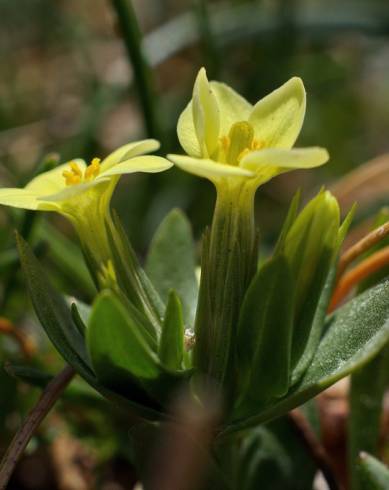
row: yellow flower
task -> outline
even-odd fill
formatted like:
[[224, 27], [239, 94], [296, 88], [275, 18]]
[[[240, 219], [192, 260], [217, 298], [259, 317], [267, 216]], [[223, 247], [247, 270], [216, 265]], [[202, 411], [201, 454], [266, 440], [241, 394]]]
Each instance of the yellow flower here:
[[258, 249], [254, 216], [254, 195], [258, 186], [280, 173], [299, 168], [310, 168], [324, 164], [328, 159], [327, 150], [320, 148], [292, 149], [301, 129], [305, 113], [306, 99], [303, 83], [299, 78], [293, 78], [253, 106], [228, 86], [218, 82], [208, 82], [205, 69], [201, 68], [195, 82], [192, 99], [179, 118], [177, 130], [180, 142], [187, 155], [168, 155], [169, 159], [184, 170], [212, 181], [217, 188], [217, 198], [210, 232], [205, 237], [202, 250], [202, 268], [199, 301], [195, 327], [196, 339], [193, 356], [195, 366], [201, 372], [220, 382], [228, 391], [231, 377], [235, 377], [235, 341], [240, 309], [246, 290], [256, 271]]
[[[116, 184], [120, 175], [137, 172], [158, 172], [168, 169], [171, 165], [166, 159], [156, 156], [147, 156], [143, 154], [159, 149], [159, 143], [152, 139], [130, 143], [119, 148], [108, 156], [102, 161], [95, 157], [88, 166], [83, 159], [76, 159], [58, 166], [54, 169], [39, 175], [33, 179], [23, 188], [0, 188], [0, 204], [20, 208], [33, 210], [54, 211], [76, 219], [81, 212], [84, 204], [89, 204], [83, 200], [90, 200], [85, 197], [90, 197], [89, 192], [94, 188], [106, 190], [108, 184]], [[109, 191], [113, 192], [114, 186]]]
[[82, 246], [94, 264], [88, 264], [98, 268], [93, 272], [98, 281], [105, 276], [102, 272], [112, 269], [111, 254], [106, 231], [106, 222], [110, 222], [110, 211], [109, 207], [112, 194], [121, 175], [137, 172], [145, 172], [152, 173], [165, 170], [173, 166], [170, 162], [161, 157], [143, 154], [159, 149], [158, 141], [150, 139], [141, 141], [130, 143], [119, 148], [104, 159], [94, 158], [88, 166], [83, 159], [76, 159], [58, 166], [52, 170], [43, 173], [34, 178], [23, 188], [0, 188], [0, 204], [31, 210], [54, 211], [66, 216], [73, 224], [79, 236]]
[[304, 86], [300, 78], [294, 77], [253, 106], [227, 85], [215, 81], [209, 82], [204, 67], [199, 72], [195, 82], [192, 99], [179, 118], [177, 130], [181, 145], [188, 155], [168, 155], [169, 159], [184, 170], [199, 176], [208, 178], [217, 185], [229, 181], [249, 181], [255, 188], [277, 175], [290, 170], [320, 166], [328, 160], [328, 154], [325, 149], [316, 147], [301, 149], [292, 149], [301, 129], [305, 115], [306, 97]]

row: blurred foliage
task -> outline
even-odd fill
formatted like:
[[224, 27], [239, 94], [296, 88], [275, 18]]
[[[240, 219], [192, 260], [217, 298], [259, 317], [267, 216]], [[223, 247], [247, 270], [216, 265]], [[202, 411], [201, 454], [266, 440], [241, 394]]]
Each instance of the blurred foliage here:
[[[144, 51], [153, 68], [154, 85], [157, 91], [158, 117], [163, 126], [163, 153], [175, 151], [178, 145], [175, 133], [175, 119], [189, 99], [193, 77], [201, 64], [206, 64], [211, 75], [220, 77], [253, 102], [295, 74], [303, 77], [308, 93], [308, 116], [300, 141], [301, 145], [319, 144], [328, 147], [332, 156], [331, 163], [319, 171], [278, 178], [264, 189], [257, 200], [272, 212], [259, 214], [259, 223], [269, 241], [273, 238], [286, 204], [295, 188], [300, 185], [306, 190], [333, 179], [376, 155], [387, 151], [389, 145], [384, 128], [389, 123], [388, 94], [389, 66], [388, 62], [389, 6], [384, 0], [349, 0], [341, 3], [317, 0], [258, 0], [229, 2], [190, 0], [184, 2], [166, 1], [133, 2], [144, 34]], [[86, 158], [105, 154], [115, 146], [144, 135], [143, 120], [126, 55], [109, 2], [75, 1], [20, 0], [16, 3], [1, 0], [0, 85], [0, 156], [7, 169], [0, 177], [2, 184], [19, 183], [25, 181], [37, 160], [53, 149], [60, 152], [62, 159], [81, 155]], [[124, 181], [116, 195], [116, 204], [138, 249], [142, 251], [161, 217], [175, 205], [184, 208], [194, 223], [196, 236], [208, 221], [213, 201], [213, 191], [210, 185], [174, 170], [156, 177], [136, 176]]]

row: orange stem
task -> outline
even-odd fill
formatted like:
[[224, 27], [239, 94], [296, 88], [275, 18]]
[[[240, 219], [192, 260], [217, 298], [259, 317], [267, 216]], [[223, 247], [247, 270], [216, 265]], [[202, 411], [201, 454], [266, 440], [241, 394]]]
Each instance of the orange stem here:
[[329, 308], [329, 312], [333, 311], [336, 307], [357, 284], [364, 279], [378, 271], [383, 267], [389, 264], [389, 245], [373, 254], [364, 260], [355, 267], [341, 277], [334, 291]]
[[348, 249], [341, 257], [339, 261], [338, 268], [338, 281], [349, 264], [354, 261], [358, 257], [383, 239], [389, 234], [389, 221], [374, 230]]

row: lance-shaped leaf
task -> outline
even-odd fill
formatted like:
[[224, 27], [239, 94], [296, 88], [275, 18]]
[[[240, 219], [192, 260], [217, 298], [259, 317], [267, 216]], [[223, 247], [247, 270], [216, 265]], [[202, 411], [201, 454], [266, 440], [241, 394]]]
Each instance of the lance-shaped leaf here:
[[[15, 364], [7, 363], [4, 367], [5, 371], [11, 376], [30, 386], [38, 388], [45, 388], [49, 382], [53, 380], [54, 375], [48, 372], [41, 367], [32, 366], [23, 364]], [[88, 402], [95, 407], [98, 402], [105, 404], [106, 407], [107, 401], [95, 390], [81, 378], [75, 377], [65, 390], [62, 396], [67, 400], [72, 399], [73, 403], [84, 404]]]
[[[348, 435], [348, 451], [351, 486], [353, 490], [363, 490], [362, 482], [360, 481], [359, 468], [356, 464], [360, 452], [364, 451], [375, 456], [378, 450], [381, 420], [385, 391], [389, 382], [389, 344], [369, 363], [351, 376], [351, 385], [349, 398], [350, 408]], [[359, 285], [359, 292], [364, 290], [379, 282], [388, 275], [388, 267], [384, 267], [377, 272], [371, 275]], [[373, 228], [377, 228], [387, 222], [389, 217], [389, 209], [383, 208], [376, 218]], [[363, 257], [366, 257], [388, 245], [389, 241], [387, 237], [370, 249]]]
[[389, 487], [389, 469], [382, 463], [375, 458], [368, 454], [363, 451], [360, 455], [359, 467], [360, 487], [366, 490], [387, 490]]
[[243, 373], [244, 383], [242, 404], [246, 398], [261, 401], [280, 397], [286, 394], [289, 388], [291, 343], [293, 330], [294, 284], [289, 265], [284, 256], [278, 255], [263, 266], [254, 278], [245, 296], [239, 323], [238, 342], [238, 360], [239, 368]]
[[83, 338], [73, 320], [70, 309], [63, 298], [51, 285], [47, 275], [34, 255], [26, 241], [18, 234], [16, 234], [16, 240], [22, 268], [26, 278], [29, 291], [36, 314], [48, 336], [56, 348], [68, 363], [82, 375], [88, 381], [97, 381], [87, 361], [87, 354], [84, 343]]
[[329, 303], [330, 302], [336, 276], [338, 253], [352, 220], [354, 213], [354, 208], [352, 208], [344, 220], [339, 229], [330, 267], [328, 274], [319, 296], [313, 318], [311, 322], [311, 327], [308, 339], [304, 350], [292, 372], [291, 385], [299, 380], [309, 365], [314, 355], [322, 334]]
[[95, 375], [90, 365], [82, 334], [74, 323], [70, 309], [63, 298], [52, 286], [43, 268], [35, 257], [28, 244], [17, 233], [16, 237], [22, 268], [27, 280], [28, 288], [35, 311], [46, 333], [62, 357], [94, 388], [111, 401], [128, 409], [133, 410], [148, 419], [156, 419], [159, 415], [157, 407], [145, 399], [144, 393], [137, 394], [132, 391], [132, 399], [127, 399], [101, 385]]
[[140, 265], [135, 253], [126, 235], [120, 220], [117, 214], [113, 213], [112, 223], [106, 222], [109, 243], [111, 248], [113, 260], [118, 282], [121, 288], [125, 293], [130, 302], [141, 311], [142, 311], [149, 321], [149, 331], [156, 339], [160, 333], [161, 323], [164, 307], [160, 298], [143, 269]]
[[299, 189], [294, 195], [289, 207], [287, 215], [284, 221], [276, 244], [274, 250], [274, 255], [281, 253], [283, 249], [285, 244], [285, 240], [288, 233], [297, 216], [298, 209], [300, 204], [301, 196], [301, 192]]
[[180, 298], [182, 303], [185, 321], [193, 326], [196, 309], [198, 290], [198, 285], [195, 273], [195, 247], [190, 224], [183, 212], [178, 209], [173, 209], [162, 222], [154, 235], [147, 258], [145, 269], [151, 281], [154, 285], [163, 301], [167, 302], [170, 290], [174, 289]]
[[177, 377], [171, 376], [163, 370], [156, 353], [147, 343], [142, 331], [142, 325], [139, 325], [131, 313], [112, 291], [103, 291], [96, 300], [92, 310], [87, 331], [87, 343], [92, 365], [97, 377], [102, 384], [127, 397], [133, 398], [134, 394], [140, 397], [145, 393], [154, 400], [165, 400], [169, 398], [169, 389], [173, 387], [181, 380]]
[[230, 425], [223, 433], [228, 433], [262, 423], [277, 417], [310, 399], [340, 379], [348, 375], [364, 365], [378, 353], [389, 340], [389, 280], [360, 295], [338, 310], [328, 320], [328, 328], [318, 347], [311, 364], [298, 384], [294, 386], [286, 396], [272, 405], [259, 409], [254, 403], [249, 410], [245, 406], [245, 412], [236, 410]]
[[184, 328], [181, 303], [179, 298], [174, 291], [171, 291], [169, 297], [163, 323], [159, 347], [158, 353], [161, 364], [170, 371], [178, 371], [182, 369], [182, 364], [184, 356]]

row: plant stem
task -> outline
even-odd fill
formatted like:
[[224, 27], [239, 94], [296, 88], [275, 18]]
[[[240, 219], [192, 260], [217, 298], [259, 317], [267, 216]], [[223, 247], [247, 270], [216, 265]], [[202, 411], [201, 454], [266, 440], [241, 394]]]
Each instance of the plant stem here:
[[41, 396], [37, 403], [31, 411], [14, 437], [0, 465], [0, 490], [5, 490], [15, 468], [27, 445], [37, 429], [74, 376], [75, 372], [72, 367], [66, 366], [55, 378], [51, 380], [43, 391]]
[[197, 20], [198, 28], [206, 67], [210, 78], [215, 79], [219, 78], [221, 59], [218, 52], [218, 48], [215, 41], [215, 37], [213, 35], [207, 3], [205, 0], [195, 0], [194, 4], [194, 8]]
[[295, 409], [288, 413], [289, 419], [298, 435], [318, 466], [324, 477], [330, 490], [341, 490], [341, 485], [337, 482], [332, 465], [326, 450], [316, 436], [305, 417], [299, 409]]
[[389, 233], [389, 221], [379, 227], [375, 229], [355, 244], [348, 249], [341, 257], [339, 261], [337, 276], [338, 274], [338, 282], [348, 265], [365, 252], [379, 242], [385, 238]]
[[143, 52], [141, 34], [137, 20], [131, 0], [111, 0], [112, 6], [116, 13], [119, 25], [123, 38], [129, 59], [134, 72], [135, 81], [139, 95], [142, 107], [145, 126], [149, 137], [160, 138], [160, 132], [157, 119], [156, 102], [156, 96], [154, 91], [150, 69]]
[[330, 312], [334, 310], [338, 304], [342, 301], [351, 290], [355, 286], [360, 282], [389, 264], [389, 245], [367, 258], [342, 276], [337, 285], [334, 291], [329, 308]]
[[225, 183], [218, 188], [215, 209], [210, 233], [203, 244], [202, 259], [202, 271], [198, 307], [195, 325], [196, 339], [194, 361], [199, 370], [227, 388], [231, 387], [231, 376], [234, 369], [233, 357], [234, 343], [240, 306], [247, 288], [256, 270], [257, 253], [254, 217], [254, 196], [255, 190], [240, 183], [236, 184]]

